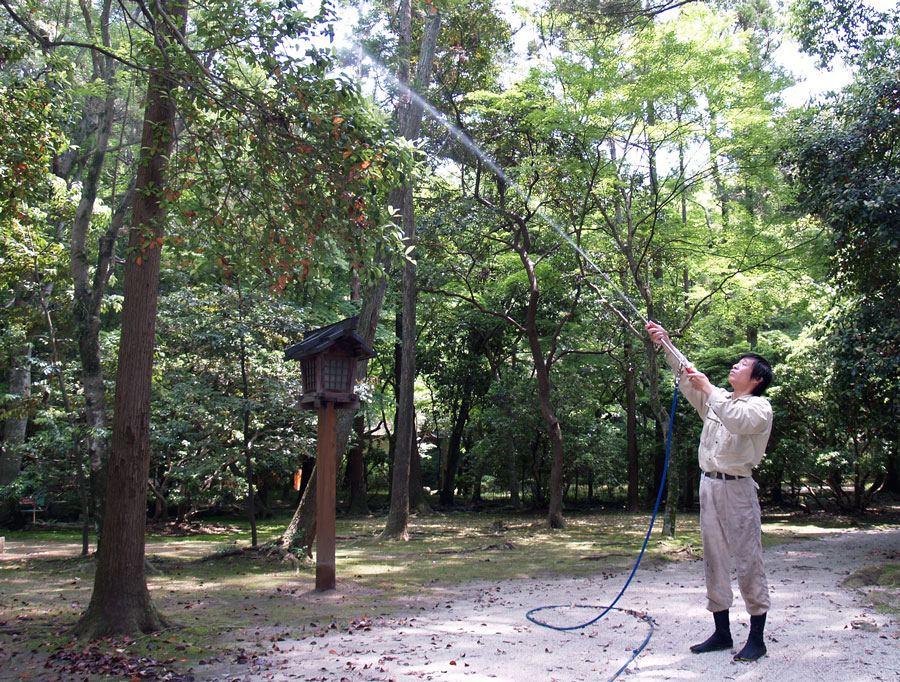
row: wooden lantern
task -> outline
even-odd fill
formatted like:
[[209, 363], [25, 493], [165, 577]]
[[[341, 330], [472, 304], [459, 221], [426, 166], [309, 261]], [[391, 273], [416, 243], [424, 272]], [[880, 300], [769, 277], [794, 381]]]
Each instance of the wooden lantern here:
[[356, 332], [358, 318], [354, 317], [304, 334], [303, 341], [285, 350], [285, 360], [300, 360], [302, 376], [302, 393], [299, 403], [303, 409], [318, 409], [318, 444], [316, 474], [316, 590], [323, 591], [334, 589], [336, 585], [335, 554], [336, 534], [336, 409], [358, 409], [359, 398], [355, 391], [357, 360], [375, 357], [375, 353]]
[[285, 360], [300, 360], [302, 375], [302, 393], [299, 403], [305, 409], [316, 409], [329, 402], [339, 409], [356, 409], [359, 405], [359, 399], [355, 392], [357, 360], [375, 357], [375, 353], [356, 332], [357, 318], [353, 317], [337, 323], [305, 333], [303, 341], [285, 350]]

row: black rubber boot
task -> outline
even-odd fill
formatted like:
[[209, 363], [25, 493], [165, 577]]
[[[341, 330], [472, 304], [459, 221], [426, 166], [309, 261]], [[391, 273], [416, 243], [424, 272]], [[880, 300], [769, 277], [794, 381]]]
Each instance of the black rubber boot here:
[[734, 661], [756, 661], [767, 653], [763, 635], [766, 621], [766, 613], [756, 616], [751, 616], [750, 621], [750, 631], [748, 641], [740, 652], [734, 656]]
[[694, 653], [703, 653], [728, 649], [732, 648], [733, 642], [730, 631], [729, 616], [729, 610], [723, 610], [713, 613], [715, 624], [715, 630], [712, 636], [700, 644], [692, 645], [689, 649]]

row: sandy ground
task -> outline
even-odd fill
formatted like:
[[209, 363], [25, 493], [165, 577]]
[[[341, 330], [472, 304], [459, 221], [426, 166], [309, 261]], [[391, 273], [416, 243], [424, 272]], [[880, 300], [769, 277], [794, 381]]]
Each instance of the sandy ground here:
[[[205, 680], [253, 682], [297, 680], [339, 682], [438, 680], [442, 681], [565, 682], [610, 680], [647, 636], [649, 625], [631, 614], [615, 611], [585, 629], [560, 633], [528, 622], [526, 612], [535, 607], [556, 604], [606, 605], [618, 594], [627, 576], [599, 577], [561, 580], [519, 580], [469, 585], [440, 597], [425, 593], [408, 612], [389, 619], [360, 620], [351, 631], [329, 630], [272, 643], [270, 653], [255, 664], [197, 676]], [[863, 682], [900, 679], [900, 622], [874, 610], [862, 592], [839, 587], [850, 572], [866, 564], [900, 560], [900, 529], [869, 531], [851, 531], [791, 542], [766, 549], [765, 560], [773, 598], [766, 634], [768, 656], [754, 663], [735, 663], [729, 651], [697, 655], [688, 652], [689, 645], [704, 640], [713, 627], [705, 605], [701, 563], [689, 561], [642, 569], [616, 606], [649, 614], [657, 624], [649, 644], [617, 679], [650, 682], [666, 680], [783, 680], [787, 682]], [[582, 623], [596, 614], [585, 608], [566, 608], [537, 614], [559, 625]], [[746, 641], [749, 620], [738, 593], [731, 618], [736, 650]], [[353, 587], [341, 585], [326, 596], [309, 593], [308, 599], [346, 599]]]

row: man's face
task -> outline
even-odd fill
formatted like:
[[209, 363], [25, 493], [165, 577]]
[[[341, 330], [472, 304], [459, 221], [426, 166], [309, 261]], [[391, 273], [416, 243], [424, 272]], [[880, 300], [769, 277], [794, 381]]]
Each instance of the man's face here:
[[752, 358], [742, 358], [735, 363], [732, 368], [729, 375], [729, 382], [736, 392], [743, 394], [746, 393], [752, 393], [752, 391], [762, 380], [758, 378], [751, 378], [751, 374], [756, 361]]

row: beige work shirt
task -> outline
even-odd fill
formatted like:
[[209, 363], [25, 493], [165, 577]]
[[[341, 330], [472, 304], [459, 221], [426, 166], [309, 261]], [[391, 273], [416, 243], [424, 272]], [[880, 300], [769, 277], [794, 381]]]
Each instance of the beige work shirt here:
[[[761, 462], [772, 430], [773, 416], [771, 404], [763, 397], [748, 395], [733, 399], [732, 394], [721, 388], [715, 387], [709, 397], [691, 385], [683, 368], [678, 388], [698, 412], [704, 421], [698, 451], [699, 466], [705, 472], [717, 472], [738, 476], [751, 476], [753, 468]], [[679, 371], [679, 361], [667, 352], [666, 358], [675, 373]]]

